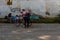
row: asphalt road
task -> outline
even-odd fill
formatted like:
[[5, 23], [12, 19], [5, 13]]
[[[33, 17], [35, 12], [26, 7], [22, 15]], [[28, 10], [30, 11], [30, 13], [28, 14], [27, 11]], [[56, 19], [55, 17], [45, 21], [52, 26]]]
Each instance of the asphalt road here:
[[16, 25], [14, 24], [4, 24], [0, 23], [0, 40], [60, 40], [60, 24], [33, 24], [30, 28], [26, 29], [25, 29], [22, 24], [20, 27], [16, 27]]

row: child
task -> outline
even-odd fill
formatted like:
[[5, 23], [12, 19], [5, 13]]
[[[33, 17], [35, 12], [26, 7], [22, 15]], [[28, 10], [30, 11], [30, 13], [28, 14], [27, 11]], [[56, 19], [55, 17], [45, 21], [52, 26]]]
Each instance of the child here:
[[18, 27], [19, 25], [19, 17], [20, 16], [16, 15], [15, 22]]

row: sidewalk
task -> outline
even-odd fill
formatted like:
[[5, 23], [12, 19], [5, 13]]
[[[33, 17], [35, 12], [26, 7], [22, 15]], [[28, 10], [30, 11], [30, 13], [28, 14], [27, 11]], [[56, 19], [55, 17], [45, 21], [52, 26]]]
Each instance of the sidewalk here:
[[13, 24], [0, 24], [0, 39], [3, 40], [60, 40], [60, 24], [34, 24], [29, 28], [27, 29], [23, 28], [22, 24], [20, 27], [17, 27]]

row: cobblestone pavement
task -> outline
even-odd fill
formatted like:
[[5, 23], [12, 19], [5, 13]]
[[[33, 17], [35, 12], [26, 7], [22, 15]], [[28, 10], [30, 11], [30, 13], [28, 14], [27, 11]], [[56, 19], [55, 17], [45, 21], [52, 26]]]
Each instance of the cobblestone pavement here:
[[14, 24], [4, 24], [0, 23], [0, 40], [60, 40], [60, 24], [34, 24], [29, 28], [27, 29], [23, 28], [22, 24], [20, 27], [16, 27], [16, 25]]

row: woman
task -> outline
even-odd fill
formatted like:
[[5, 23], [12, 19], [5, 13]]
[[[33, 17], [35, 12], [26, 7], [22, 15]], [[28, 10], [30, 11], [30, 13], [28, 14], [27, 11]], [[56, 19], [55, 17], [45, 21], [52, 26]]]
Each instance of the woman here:
[[12, 13], [9, 13], [8, 16], [8, 22], [11, 23], [11, 19]]

